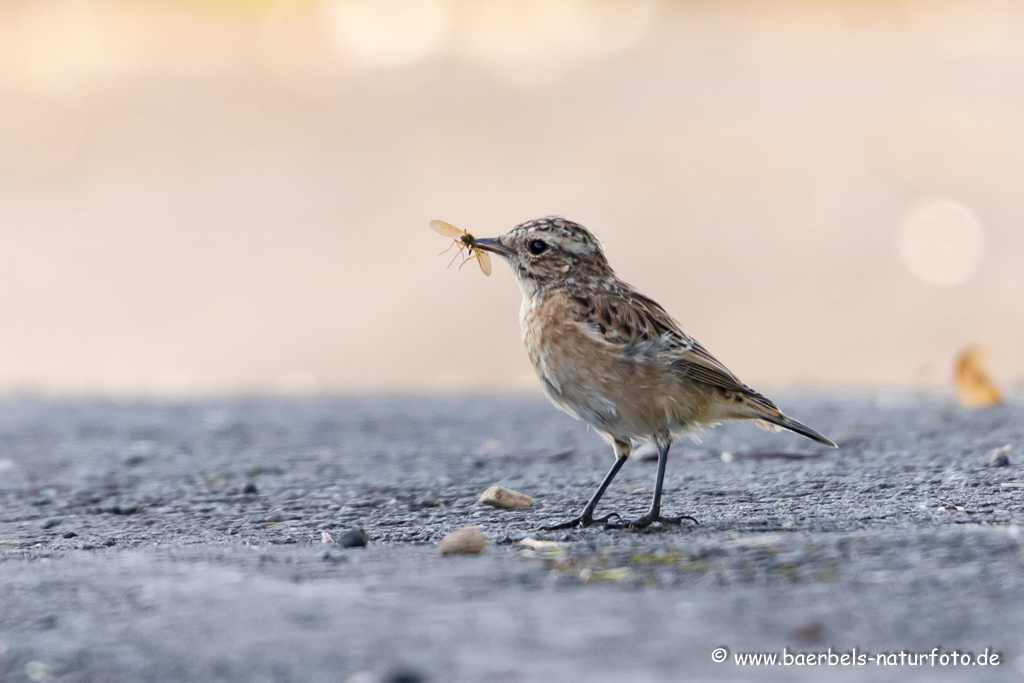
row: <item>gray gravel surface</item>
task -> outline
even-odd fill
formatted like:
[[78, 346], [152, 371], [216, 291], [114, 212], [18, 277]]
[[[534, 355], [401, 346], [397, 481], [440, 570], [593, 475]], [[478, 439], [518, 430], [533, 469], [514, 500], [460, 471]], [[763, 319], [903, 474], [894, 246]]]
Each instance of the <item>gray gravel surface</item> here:
[[[667, 476], [667, 509], [699, 518], [700, 526], [540, 533], [538, 526], [575, 515], [611, 463], [611, 451], [594, 434], [541, 401], [448, 398], [263, 400], [153, 404], [11, 400], [0, 403], [0, 681], [389, 681], [954, 680], [1024, 680], [1024, 488], [1003, 487], [1003, 482], [1024, 482], [1024, 404], [971, 412], [945, 400], [917, 396], [841, 397], [791, 396], [782, 407], [842, 444], [831, 451], [786, 433], [768, 434], [746, 425], [727, 425], [674, 447]], [[986, 651], [1001, 655], [996, 666], [738, 666], [732, 656], [746, 652], [851, 652]], [[639, 516], [649, 503], [655, 463], [634, 460], [622, 470], [601, 508]], [[436, 547], [443, 535], [468, 524], [480, 525], [490, 544], [481, 556], [441, 558]], [[504, 511], [477, 504], [479, 493], [495, 484], [535, 497], [529, 510]], [[366, 548], [321, 542], [325, 531], [338, 541], [353, 527], [366, 530]], [[526, 537], [562, 542], [562, 547], [532, 555], [518, 544]], [[1008, 466], [992, 467], [994, 450], [1009, 444]], [[726, 663], [711, 661], [716, 647], [730, 651]]]

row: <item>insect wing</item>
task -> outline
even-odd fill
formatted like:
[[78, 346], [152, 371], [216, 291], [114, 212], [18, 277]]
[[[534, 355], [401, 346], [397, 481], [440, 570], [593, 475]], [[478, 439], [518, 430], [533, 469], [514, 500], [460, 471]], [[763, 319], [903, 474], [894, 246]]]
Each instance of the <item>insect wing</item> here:
[[454, 238], [458, 238], [466, 234], [466, 231], [460, 229], [446, 222], [438, 220], [432, 220], [429, 225], [438, 233], [444, 236]]
[[492, 271], [491, 261], [489, 255], [489, 254], [479, 249], [474, 249], [474, 253], [482, 271], [485, 276], [490, 276]]

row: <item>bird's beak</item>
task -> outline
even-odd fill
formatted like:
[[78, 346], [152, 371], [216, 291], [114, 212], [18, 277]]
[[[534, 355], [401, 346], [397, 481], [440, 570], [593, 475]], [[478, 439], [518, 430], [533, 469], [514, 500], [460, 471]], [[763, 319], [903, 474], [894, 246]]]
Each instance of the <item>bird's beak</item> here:
[[474, 241], [474, 246], [484, 251], [491, 252], [507, 257], [513, 254], [513, 250], [504, 245], [499, 238], [481, 238]]

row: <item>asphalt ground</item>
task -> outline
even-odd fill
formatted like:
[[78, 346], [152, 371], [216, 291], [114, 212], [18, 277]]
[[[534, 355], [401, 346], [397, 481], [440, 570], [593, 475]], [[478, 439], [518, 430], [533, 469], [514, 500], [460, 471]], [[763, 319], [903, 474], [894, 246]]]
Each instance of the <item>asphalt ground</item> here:
[[[765, 433], [747, 425], [726, 425], [673, 448], [666, 483], [668, 513], [694, 515], [701, 524], [644, 530], [537, 531], [539, 526], [576, 515], [610, 464], [612, 451], [594, 434], [539, 400], [482, 398], [271, 399], [150, 404], [12, 399], [0, 403], [0, 681], [367, 681], [1024, 680], [1024, 489], [1001, 484], [1024, 481], [1024, 401], [972, 411], [935, 396], [779, 396], [781, 407], [840, 443], [836, 452], [786, 433]], [[634, 460], [623, 469], [600, 509], [636, 517], [649, 505], [655, 463]], [[437, 545], [446, 532], [477, 524], [490, 541], [482, 556], [440, 557]], [[476, 498], [494, 484], [534, 496], [531, 509], [510, 512], [481, 506]], [[735, 655], [765, 652], [782, 656], [826, 652], [824, 665], [740, 666]], [[321, 540], [355, 527], [366, 530], [368, 546], [348, 548]], [[861, 665], [828, 664], [828, 650], [872, 657]], [[965, 666], [961, 652], [999, 654], [998, 663]], [[559, 546], [532, 553], [521, 546], [524, 538], [555, 540]], [[898, 664], [900, 652], [938, 654], [920, 665]], [[991, 467], [991, 451], [1012, 444], [1008, 466]], [[727, 648], [726, 662], [713, 661], [715, 648]]]

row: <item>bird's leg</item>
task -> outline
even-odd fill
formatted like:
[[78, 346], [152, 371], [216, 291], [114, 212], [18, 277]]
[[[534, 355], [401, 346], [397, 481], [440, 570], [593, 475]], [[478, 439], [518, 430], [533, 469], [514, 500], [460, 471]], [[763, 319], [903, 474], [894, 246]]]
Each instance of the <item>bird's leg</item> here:
[[672, 442], [667, 439], [658, 439], [657, 443], [659, 451], [658, 469], [653, 500], [649, 511], [639, 519], [606, 525], [610, 528], [631, 528], [642, 529], [655, 522], [663, 524], [680, 524], [685, 519], [700, 524], [696, 519], [690, 516], [670, 517], [661, 517], [660, 508], [663, 489], [663, 484], [667, 463], [668, 453]]
[[596, 491], [592, 496], [579, 516], [568, 521], [541, 528], [546, 531], [573, 528], [585, 528], [596, 523], [608, 523], [611, 518], [621, 519], [620, 515], [614, 513], [595, 519], [593, 513], [600, 499], [618, 472], [629, 457], [632, 450], [631, 443], [615, 441], [614, 444], [616, 460]]

